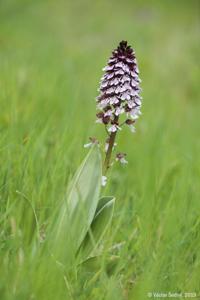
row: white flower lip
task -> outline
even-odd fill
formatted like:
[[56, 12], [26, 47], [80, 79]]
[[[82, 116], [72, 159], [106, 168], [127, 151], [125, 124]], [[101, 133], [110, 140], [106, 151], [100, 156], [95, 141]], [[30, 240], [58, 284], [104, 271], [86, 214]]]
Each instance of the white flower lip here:
[[117, 130], [121, 130], [121, 129], [118, 125], [114, 124], [107, 130], [110, 132], [116, 132]]
[[109, 110], [105, 112], [104, 115], [105, 116], [112, 116], [113, 112], [112, 110]]
[[112, 125], [108, 130], [110, 132], [116, 132], [117, 130], [117, 126], [116, 125]]
[[117, 70], [115, 73], [115, 75], [123, 75], [124, 73], [124, 71], [122, 70]]
[[119, 99], [115, 97], [111, 97], [110, 100], [110, 104], [113, 105], [111, 104], [115, 104], [119, 103]]
[[115, 115], [118, 116], [124, 112], [124, 108], [120, 107], [117, 107], [115, 111]]

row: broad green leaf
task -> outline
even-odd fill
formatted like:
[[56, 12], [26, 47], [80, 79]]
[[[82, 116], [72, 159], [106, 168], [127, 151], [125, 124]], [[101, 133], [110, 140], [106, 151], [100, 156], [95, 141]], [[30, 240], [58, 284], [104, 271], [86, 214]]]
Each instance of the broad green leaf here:
[[52, 252], [56, 254], [56, 259], [62, 260], [61, 257], [71, 257], [70, 254], [76, 253], [88, 230], [94, 217], [98, 202], [101, 184], [102, 169], [101, 155], [98, 146], [93, 146], [86, 158], [81, 165], [75, 175], [71, 183], [68, 193], [67, 198], [63, 203], [60, 209], [55, 226], [52, 231], [53, 243], [57, 250]]
[[[88, 257], [93, 250], [97, 247], [103, 236], [112, 218], [115, 200], [115, 198], [114, 197], [106, 197], [103, 199], [102, 197], [101, 202], [101, 203], [105, 203], [97, 212], [89, 230], [80, 248], [79, 252], [80, 256], [84, 259]], [[109, 202], [107, 198], [111, 198], [110, 199]]]

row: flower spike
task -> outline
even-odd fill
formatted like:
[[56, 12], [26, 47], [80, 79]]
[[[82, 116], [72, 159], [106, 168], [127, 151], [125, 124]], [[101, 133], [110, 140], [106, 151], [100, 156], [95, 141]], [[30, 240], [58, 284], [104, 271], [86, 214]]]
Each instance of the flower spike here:
[[[106, 67], [102, 70], [106, 71], [101, 80], [100, 87], [100, 93], [97, 99], [97, 108], [99, 111], [97, 114], [97, 122], [105, 124], [108, 128], [108, 132], [115, 132], [119, 130], [118, 121], [121, 114], [126, 114], [128, 120], [130, 119], [134, 121], [139, 117], [140, 113], [141, 102], [140, 91], [140, 83], [139, 72], [136, 59], [134, 50], [129, 46], [126, 41], [121, 41], [118, 48], [113, 51], [111, 56]], [[125, 121], [126, 125], [133, 125]]]
[[[119, 122], [121, 114], [125, 116], [125, 120], [122, 124], [128, 125], [131, 131], [135, 131], [134, 123], [141, 113], [140, 111], [141, 103], [141, 99], [140, 94], [141, 90], [140, 85], [139, 70], [138, 68], [134, 50], [128, 45], [126, 41], [121, 41], [116, 49], [112, 53], [107, 65], [103, 70], [105, 72], [101, 80], [99, 89], [100, 93], [96, 99], [98, 112], [97, 115], [97, 123], [101, 123], [104, 124], [109, 135], [109, 143], [106, 144], [106, 155], [104, 167], [105, 174], [110, 165], [110, 161], [116, 135], [119, 130], [121, 130], [121, 126]], [[115, 158], [123, 163], [126, 163], [125, 157], [120, 154]]]

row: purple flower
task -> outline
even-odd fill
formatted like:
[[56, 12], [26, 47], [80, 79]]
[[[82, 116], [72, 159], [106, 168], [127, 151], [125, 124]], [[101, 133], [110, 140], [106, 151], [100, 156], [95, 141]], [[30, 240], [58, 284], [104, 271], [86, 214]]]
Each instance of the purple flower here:
[[119, 122], [120, 115], [125, 115], [127, 119], [124, 123], [130, 126], [131, 131], [134, 131], [134, 124], [126, 121], [130, 119], [134, 121], [138, 118], [141, 113], [140, 110], [141, 105], [140, 88], [140, 83], [139, 72], [136, 59], [134, 50], [129, 46], [128, 46], [126, 41], [121, 41], [118, 48], [113, 51], [107, 65], [104, 69], [105, 73], [102, 78], [100, 84], [100, 93], [97, 99], [97, 108], [99, 111], [97, 114], [97, 122], [105, 124], [108, 128], [108, 132], [112, 133], [117, 131], [121, 128]]

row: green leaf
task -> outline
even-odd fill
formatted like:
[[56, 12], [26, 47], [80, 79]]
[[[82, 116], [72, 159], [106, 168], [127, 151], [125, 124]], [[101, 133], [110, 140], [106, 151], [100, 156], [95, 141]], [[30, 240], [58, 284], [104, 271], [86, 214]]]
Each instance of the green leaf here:
[[104, 196], [100, 198], [98, 202], [97, 208], [95, 213], [95, 217], [98, 213], [103, 207], [104, 206], [111, 200], [113, 199], [113, 196]]
[[52, 230], [53, 245], [55, 250], [53, 253], [56, 253], [56, 259], [62, 260], [61, 257], [70, 258], [70, 253], [75, 255], [76, 252], [84, 238], [89, 228], [94, 217], [98, 202], [101, 185], [102, 169], [101, 155], [98, 147], [94, 145], [79, 168], [74, 177], [69, 188], [67, 199], [63, 203], [61, 207], [55, 224]]
[[87, 258], [90, 254], [98, 245], [106, 231], [107, 228], [112, 219], [115, 200], [115, 198], [113, 197], [103, 197], [100, 202], [98, 208], [99, 206], [99, 210], [96, 211], [95, 217], [87, 234], [79, 250], [79, 255], [81, 256], [81, 260]]

